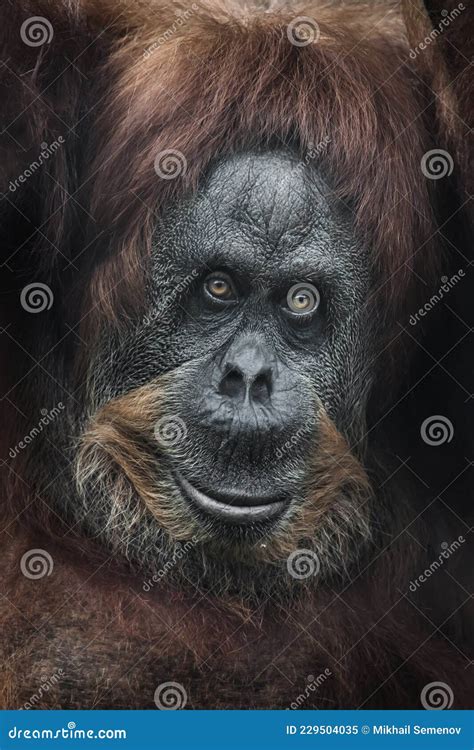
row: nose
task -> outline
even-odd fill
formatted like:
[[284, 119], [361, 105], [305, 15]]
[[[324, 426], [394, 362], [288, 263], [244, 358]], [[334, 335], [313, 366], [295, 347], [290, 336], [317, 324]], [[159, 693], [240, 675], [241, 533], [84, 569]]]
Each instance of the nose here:
[[271, 398], [274, 378], [274, 368], [273, 359], [269, 351], [263, 344], [249, 341], [244, 341], [235, 346], [227, 353], [222, 365], [222, 373], [218, 389], [220, 394], [239, 402], [251, 401], [257, 403], [264, 404], [269, 402]]

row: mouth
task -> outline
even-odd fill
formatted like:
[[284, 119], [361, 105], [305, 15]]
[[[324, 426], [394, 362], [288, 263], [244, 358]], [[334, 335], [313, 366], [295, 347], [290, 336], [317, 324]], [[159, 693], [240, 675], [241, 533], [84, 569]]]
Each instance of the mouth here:
[[231, 524], [242, 525], [272, 521], [279, 517], [288, 505], [288, 499], [234, 492], [213, 492], [212, 496], [192, 484], [177, 472], [175, 475], [180, 488], [188, 500], [201, 511], [217, 519]]

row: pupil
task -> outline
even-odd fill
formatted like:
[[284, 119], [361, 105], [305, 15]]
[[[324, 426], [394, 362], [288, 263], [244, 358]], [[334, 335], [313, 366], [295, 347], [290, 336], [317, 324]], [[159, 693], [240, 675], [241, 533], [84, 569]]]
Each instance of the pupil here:
[[303, 308], [308, 306], [309, 300], [308, 296], [302, 293], [301, 293], [297, 295], [296, 299], [296, 303], [299, 307]]
[[226, 285], [227, 284], [223, 281], [221, 280], [217, 280], [213, 282], [213, 286], [214, 290], [217, 294], [221, 294], [225, 291]]
[[318, 307], [320, 297], [317, 288], [309, 283], [299, 283], [293, 285], [288, 291], [286, 299], [287, 307], [295, 313], [307, 314], [313, 312]]

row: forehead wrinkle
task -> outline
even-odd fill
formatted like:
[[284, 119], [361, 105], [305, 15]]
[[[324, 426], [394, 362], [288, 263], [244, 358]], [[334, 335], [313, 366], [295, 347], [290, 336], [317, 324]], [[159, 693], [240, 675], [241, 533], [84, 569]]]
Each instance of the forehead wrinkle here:
[[317, 165], [305, 166], [290, 157], [276, 154], [252, 155], [233, 158], [216, 166], [193, 198], [189, 199], [183, 218], [182, 239], [185, 235], [190, 257], [203, 263], [230, 265], [237, 264], [251, 275], [259, 274], [270, 275], [275, 278], [291, 271], [295, 264], [306, 265], [304, 259], [315, 261], [310, 266], [317, 265], [317, 255], [333, 257], [337, 247], [345, 254], [347, 247], [348, 216], [341, 216], [328, 193], [330, 188], [319, 173]]
[[[272, 278], [295, 275], [295, 267], [306, 269], [310, 272], [317, 271], [319, 267], [334, 263], [334, 256], [339, 254], [334, 247], [335, 239], [332, 225], [321, 221], [319, 216], [311, 217], [309, 223], [305, 221], [288, 228], [284, 227], [270, 239], [265, 225], [256, 220], [252, 215], [248, 216], [223, 215], [222, 206], [218, 206], [216, 200], [206, 201], [214, 228], [218, 224], [217, 233], [204, 231], [201, 236], [201, 247], [205, 247], [209, 262], [231, 266], [235, 265], [251, 276], [259, 275], [263, 278]], [[221, 216], [216, 216], [217, 211]]]
[[246, 189], [233, 190], [230, 201], [223, 203], [213, 196], [209, 196], [212, 202], [214, 214], [220, 214], [220, 221], [233, 236], [237, 235], [253, 245], [255, 251], [262, 255], [263, 259], [267, 261], [275, 256], [288, 254], [303, 240], [314, 221], [314, 214], [311, 210], [307, 187], [302, 180], [297, 184], [292, 179], [291, 190], [282, 191], [281, 185], [268, 183], [264, 184], [266, 174], [255, 175], [255, 169], [252, 164], [248, 169], [246, 177]]

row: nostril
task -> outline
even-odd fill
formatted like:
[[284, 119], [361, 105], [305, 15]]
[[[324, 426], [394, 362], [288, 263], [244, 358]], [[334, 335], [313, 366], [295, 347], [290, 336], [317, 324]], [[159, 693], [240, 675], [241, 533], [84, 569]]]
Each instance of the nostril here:
[[219, 393], [233, 398], [240, 397], [244, 398], [246, 389], [243, 374], [238, 367], [232, 367], [222, 378], [219, 387]]
[[254, 400], [262, 402], [267, 400], [270, 398], [272, 390], [272, 379], [270, 370], [266, 370], [255, 377], [251, 386], [251, 395]]

